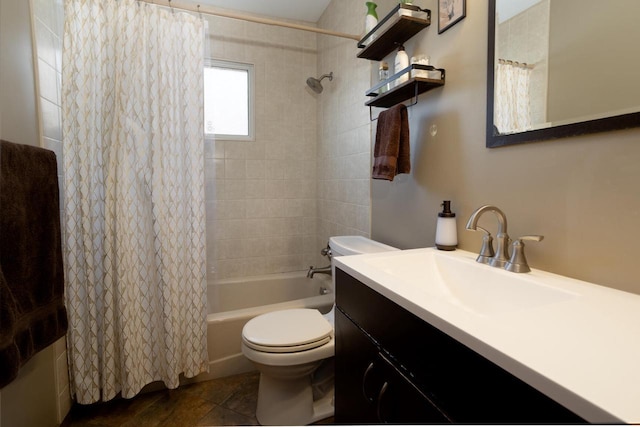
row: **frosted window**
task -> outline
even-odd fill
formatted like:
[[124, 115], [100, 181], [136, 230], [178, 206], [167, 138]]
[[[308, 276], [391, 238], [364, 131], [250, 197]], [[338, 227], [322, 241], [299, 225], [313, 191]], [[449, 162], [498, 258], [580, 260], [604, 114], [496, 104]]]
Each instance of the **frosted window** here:
[[253, 107], [252, 103], [253, 65], [210, 60], [205, 67], [204, 74], [204, 92], [205, 134], [220, 139], [230, 139], [249, 140], [253, 139]]

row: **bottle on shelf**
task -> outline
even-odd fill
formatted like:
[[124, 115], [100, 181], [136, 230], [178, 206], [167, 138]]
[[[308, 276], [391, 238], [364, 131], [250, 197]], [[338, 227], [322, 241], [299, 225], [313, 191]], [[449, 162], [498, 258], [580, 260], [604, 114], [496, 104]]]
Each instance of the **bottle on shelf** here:
[[[378, 18], [376, 10], [377, 4], [369, 1], [364, 4], [367, 6], [367, 13], [365, 17], [365, 35], [372, 31], [378, 23]], [[372, 42], [375, 37], [372, 34], [365, 42], [365, 44]]]
[[[407, 54], [403, 45], [400, 45], [397, 52], [395, 57], [394, 68], [394, 73], [397, 73], [409, 66], [409, 59]], [[404, 73], [395, 80], [395, 87], [409, 80], [409, 73]]]
[[[381, 82], [389, 78], [389, 70], [388, 63], [385, 61], [381, 61], [379, 67], [379, 82]], [[385, 92], [389, 89], [388, 84], [386, 84], [379, 89], [379, 93], [383, 93]]]

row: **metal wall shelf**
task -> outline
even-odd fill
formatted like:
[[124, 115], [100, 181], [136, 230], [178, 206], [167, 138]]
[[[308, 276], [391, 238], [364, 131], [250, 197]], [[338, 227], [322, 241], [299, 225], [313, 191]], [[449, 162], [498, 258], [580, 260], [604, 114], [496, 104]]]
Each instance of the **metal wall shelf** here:
[[[416, 34], [431, 24], [431, 11], [427, 9], [422, 9], [416, 6], [403, 4], [398, 4], [375, 27], [358, 42], [358, 47], [362, 49], [357, 55], [358, 58], [380, 61]], [[388, 108], [408, 100], [412, 100], [411, 106], [418, 102], [418, 95], [441, 86], [445, 85], [445, 70], [431, 66], [417, 64], [413, 64], [368, 90], [366, 95], [373, 98], [364, 104], [370, 108], [370, 119], [373, 120], [371, 111], [373, 107]], [[433, 78], [433, 71], [439, 71], [439, 78]], [[403, 76], [408, 73], [405, 80]]]
[[374, 29], [363, 37], [358, 43], [358, 47], [362, 49], [357, 55], [358, 58], [374, 60], [378, 61], [382, 59], [416, 34], [431, 24], [431, 11], [427, 9], [422, 9], [416, 6], [403, 4], [399, 4], [378, 23]]
[[[412, 105], [416, 104], [418, 95], [441, 86], [445, 85], [445, 70], [429, 66], [417, 64], [413, 64], [376, 85], [366, 92], [366, 96], [374, 97], [365, 103], [365, 106], [387, 108], [410, 99], [414, 98]], [[440, 75], [439, 79], [413, 75], [420, 71], [427, 72], [437, 71]], [[408, 73], [407, 81], [397, 84], [399, 78]], [[385, 90], [386, 87], [390, 88]]]

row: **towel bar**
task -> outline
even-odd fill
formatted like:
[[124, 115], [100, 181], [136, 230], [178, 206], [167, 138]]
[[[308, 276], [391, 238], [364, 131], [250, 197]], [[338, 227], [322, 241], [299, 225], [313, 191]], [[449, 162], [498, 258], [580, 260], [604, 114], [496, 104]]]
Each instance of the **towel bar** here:
[[[415, 92], [413, 96], [409, 99], [413, 100], [411, 103], [406, 105], [408, 107], [415, 106], [418, 102], [418, 98], [419, 94], [418, 85], [415, 85]], [[372, 113], [372, 108], [374, 107], [373, 105], [369, 105], [369, 111], [370, 121], [373, 122], [377, 120], [379, 119], [377, 118], [373, 118]]]

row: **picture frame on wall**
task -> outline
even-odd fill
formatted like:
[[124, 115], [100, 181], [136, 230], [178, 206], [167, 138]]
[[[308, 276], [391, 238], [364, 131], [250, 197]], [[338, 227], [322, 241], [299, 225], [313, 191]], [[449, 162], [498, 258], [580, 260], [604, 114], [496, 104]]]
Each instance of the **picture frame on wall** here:
[[438, 34], [442, 33], [450, 28], [466, 16], [466, 0], [438, 0]]

